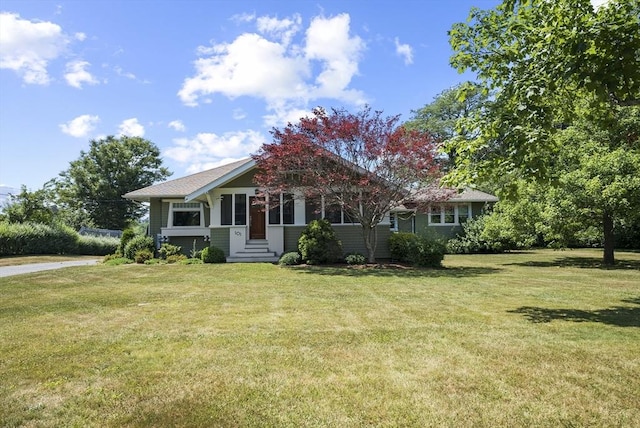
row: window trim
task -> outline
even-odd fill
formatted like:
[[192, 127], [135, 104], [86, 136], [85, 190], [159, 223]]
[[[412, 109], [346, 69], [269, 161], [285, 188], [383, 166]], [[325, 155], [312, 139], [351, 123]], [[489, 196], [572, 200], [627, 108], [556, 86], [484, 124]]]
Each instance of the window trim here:
[[[175, 201], [169, 201], [169, 208], [167, 222], [167, 228], [185, 228], [204, 227], [204, 221], [205, 223], [204, 214], [204, 204], [201, 202], [192, 202], [194, 201], [186, 202], [177, 200]], [[178, 226], [174, 225], [174, 212], [195, 212], [199, 212], [199, 217], [200, 221], [199, 225], [182, 226]], [[198, 208], [194, 207], [176, 207], [176, 204], [191, 205], [198, 205]]]
[[[427, 211], [428, 226], [460, 226], [461, 224], [459, 220], [459, 207], [463, 206], [467, 207], [467, 221], [473, 217], [472, 210], [472, 203], [454, 204], [445, 204], [441, 204], [430, 206], [428, 212]], [[454, 207], [454, 222], [445, 222], [447, 215], [451, 215], [446, 213], [446, 207]], [[435, 210], [439, 210], [440, 222], [432, 222], [432, 215], [434, 216], [438, 214]]]

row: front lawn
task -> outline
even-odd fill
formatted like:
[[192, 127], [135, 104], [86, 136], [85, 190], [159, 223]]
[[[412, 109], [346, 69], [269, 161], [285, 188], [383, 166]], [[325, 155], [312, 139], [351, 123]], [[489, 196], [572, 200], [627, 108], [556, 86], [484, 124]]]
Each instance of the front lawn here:
[[306, 267], [283, 268], [268, 264], [177, 265], [135, 265], [76, 267], [0, 279], [0, 420], [3, 426], [112, 426], [293, 427], [410, 426], [550, 426], [630, 427], [640, 425], [640, 253], [615, 253], [621, 263], [611, 270], [600, 267], [601, 253], [594, 250], [544, 251], [498, 255], [446, 256], [444, 269], [424, 270], [392, 268]]

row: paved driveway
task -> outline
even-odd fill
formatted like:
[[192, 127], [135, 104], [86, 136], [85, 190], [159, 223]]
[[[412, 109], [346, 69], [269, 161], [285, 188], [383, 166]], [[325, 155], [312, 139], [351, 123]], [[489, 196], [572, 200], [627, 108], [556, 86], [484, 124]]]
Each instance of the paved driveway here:
[[0, 267], [0, 277], [10, 276], [36, 272], [40, 271], [57, 269], [67, 267], [93, 265], [98, 263], [99, 259], [84, 260], [66, 261], [45, 263], [29, 264]]

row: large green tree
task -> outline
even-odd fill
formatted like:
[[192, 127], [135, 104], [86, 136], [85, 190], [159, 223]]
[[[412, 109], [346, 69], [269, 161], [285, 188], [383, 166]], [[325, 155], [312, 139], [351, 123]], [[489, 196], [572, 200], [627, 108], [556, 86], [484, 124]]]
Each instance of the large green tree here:
[[[450, 32], [450, 41], [455, 53], [450, 61], [459, 71], [474, 70], [484, 91], [492, 94], [491, 103], [468, 118], [459, 121], [459, 126], [477, 131], [472, 138], [457, 137], [449, 141], [449, 150], [455, 150], [457, 168], [448, 175], [449, 182], [459, 183], [497, 179], [514, 182], [521, 177], [547, 181], [559, 170], [558, 157], [560, 152], [574, 149], [580, 143], [554, 138], [556, 134], [571, 126], [578, 116], [589, 121], [592, 131], [599, 130], [608, 134], [604, 140], [595, 143], [602, 149], [587, 155], [592, 158], [615, 152], [620, 139], [627, 135], [619, 130], [607, 131], [617, 116], [624, 116], [623, 110], [640, 102], [640, 0], [611, 0], [596, 10], [589, 0], [507, 0], [493, 10], [472, 9], [468, 22], [455, 24]], [[605, 242], [604, 263], [613, 263], [613, 242]], [[590, 166], [580, 161], [581, 168], [569, 168], [566, 172], [586, 171]], [[610, 162], [610, 158], [602, 157], [602, 162]], [[589, 103], [584, 114], [584, 100]], [[575, 153], [590, 153], [581, 149]], [[612, 235], [605, 233], [605, 241]]]
[[78, 210], [86, 212], [96, 227], [121, 230], [134, 221], [138, 220], [147, 211], [141, 204], [121, 198], [125, 193], [151, 185], [172, 175], [168, 169], [162, 166], [159, 149], [151, 142], [142, 138], [125, 136], [119, 137], [109, 136], [103, 139], [91, 141], [89, 152], [81, 152], [79, 159], [71, 162], [68, 170], [62, 172], [56, 181], [60, 202]]
[[478, 84], [471, 82], [465, 82], [445, 90], [436, 96], [432, 102], [412, 112], [412, 118], [403, 124], [407, 128], [429, 133], [444, 147], [450, 148], [446, 153], [449, 163], [455, 164], [455, 151], [452, 146], [445, 143], [457, 136], [468, 140], [473, 137], [473, 130], [459, 129], [458, 124], [461, 119], [470, 117], [475, 111], [481, 109], [489, 97]]

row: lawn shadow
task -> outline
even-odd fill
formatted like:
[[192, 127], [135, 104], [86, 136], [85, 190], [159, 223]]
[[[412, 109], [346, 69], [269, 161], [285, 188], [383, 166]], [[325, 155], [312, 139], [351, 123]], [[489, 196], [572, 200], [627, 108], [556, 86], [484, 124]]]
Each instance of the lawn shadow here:
[[[568, 309], [553, 309], [537, 307], [524, 306], [507, 312], [512, 313], [521, 314], [532, 323], [548, 323], [555, 320], [561, 320], [575, 322], [595, 322], [623, 327], [640, 327], [640, 306], [635, 307], [627, 306], [617, 306], [609, 308], [589, 311], [588, 310]], [[640, 297], [622, 300], [622, 302], [631, 304], [640, 305]]]
[[309, 274], [333, 276], [366, 277], [422, 278], [438, 278], [442, 277], [449, 278], [459, 278], [483, 275], [494, 274], [502, 270], [498, 268], [480, 267], [427, 268], [419, 268], [408, 266], [389, 264], [379, 264], [377, 265], [372, 265], [350, 266], [346, 265], [334, 266], [309, 266], [305, 265], [292, 267], [289, 269], [305, 274]]
[[616, 261], [615, 265], [609, 266], [603, 264], [602, 258], [590, 257], [575, 257], [567, 256], [558, 258], [552, 261], [529, 261], [517, 263], [511, 263], [507, 265], [530, 267], [570, 267], [595, 269], [614, 270], [640, 270], [640, 260], [631, 260], [625, 259]]

